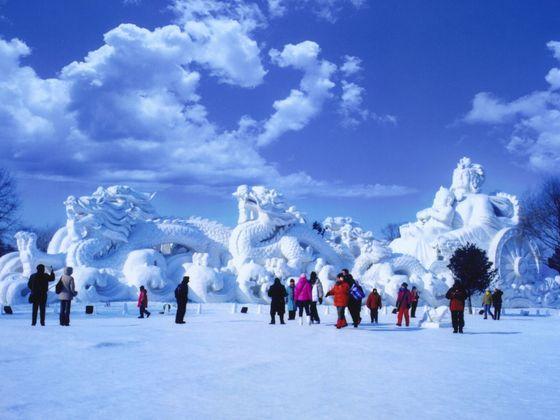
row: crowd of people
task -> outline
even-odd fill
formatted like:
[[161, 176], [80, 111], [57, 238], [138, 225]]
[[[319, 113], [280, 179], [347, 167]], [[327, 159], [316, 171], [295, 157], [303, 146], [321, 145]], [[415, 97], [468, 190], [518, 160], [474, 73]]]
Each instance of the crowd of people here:
[[[336, 329], [340, 329], [349, 325], [346, 319], [346, 308], [349, 313], [353, 327], [357, 329], [362, 321], [361, 315], [362, 301], [365, 297], [363, 288], [347, 269], [343, 269], [336, 277], [336, 283], [325, 294], [322, 283], [314, 270], [309, 276], [302, 274], [296, 283], [295, 279], [290, 279], [286, 287], [277, 277], [269, 288], [271, 324], [275, 324], [277, 315], [281, 324], [286, 324], [284, 316], [287, 309], [289, 320], [295, 320], [297, 313], [299, 325], [304, 325], [304, 311], [306, 324], [321, 324], [318, 308], [328, 296], [332, 296], [337, 313]], [[37, 272], [31, 275], [28, 284], [30, 290], [29, 301], [32, 305], [32, 326], [36, 325], [38, 313], [40, 317], [40, 325], [45, 326], [45, 313], [49, 284], [56, 279], [52, 266], [48, 275], [44, 265], [40, 263], [37, 267]], [[415, 318], [420, 295], [418, 290], [414, 285], [410, 291], [407, 283], [403, 282], [399, 289], [393, 313], [397, 315], [396, 326], [401, 327], [404, 319], [407, 328], [410, 324], [410, 318]], [[77, 293], [71, 267], [66, 267], [55, 288], [60, 304], [60, 326], [69, 326], [71, 302]], [[446, 293], [452, 318], [453, 333], [463, 333], [465, 304], [468, 294], [458, 280]], [[496, 287], [493, 293], [487, 289], [482, 298], [482, 313], [487, 320], [488, 314], [495, 320], [500, 320], [503, 292]], [[175, 323], [184, 325], [189, 289], [189, 277], [185, 276], [175, 290], [177, 309]], [[366, 302], [372, 324], [378, 324], [379, 310], [383, 307], [382, 298], [375, 287], [368, 296]], [[148, 293], [144, 285], [140, 286], [137, 304], [139, 311], [139, 318], [149, 318], [151, 314], [148, 310]], [[494, 313], [490, 310], [494, 306]]]

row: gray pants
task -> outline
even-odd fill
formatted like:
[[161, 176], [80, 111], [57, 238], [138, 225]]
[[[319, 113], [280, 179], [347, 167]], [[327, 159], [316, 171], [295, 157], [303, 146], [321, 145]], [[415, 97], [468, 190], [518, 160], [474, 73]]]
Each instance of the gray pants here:
[[70, 321], [70, 317], [71, 301], [69, 300], [61, 300], [60, 303], [60, 314], [59, 318], [61, 327], [62, 326], [69, 326]]

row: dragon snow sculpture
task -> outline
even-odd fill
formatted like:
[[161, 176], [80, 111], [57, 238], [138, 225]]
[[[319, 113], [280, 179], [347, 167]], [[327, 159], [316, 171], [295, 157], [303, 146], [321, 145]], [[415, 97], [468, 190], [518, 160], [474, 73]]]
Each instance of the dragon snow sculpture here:
[[515, 197], [502, 193], [489, 196], [479, 192], [485, 176], [482, 167], [465, 158], [459, 162], [450, 188], [440, 188], [431, 207], [417, 213], [418, 221], [401, 226], [401, 237], [390, 244], [376, 240], [371, 232], [365, 231], [356, 221], [346, 217], [329, 217], [324, 220], [320, 229], [312, 227], [301, 212], [286, 204], [279, 191], [261, 186], [240, 185], [233, 195], [237, 200], [239, 215], [237, 224], [232, 230], [216, 222], [198, 218], [162, 218], [152, 206], [153, 196], [125, 186], [100, 187], [92, 195], [80, 197], [70, 196], [64, 203], [68, 222], [53, 235], [46, 253], [37, 249], [35, 233], [19, 231], [16, 235], [18, 251], [0, 257], [0, 305], [27, 302], [27, 278], [39, 263], [51, 266], [59, 273], [66, 266], [73, 266], [80, 300], [86, 302], [125, 300], [134, 299], [140, 285], [147, 287], [153, 300], [172, 301], [174, 288], [183, 275], [191, 276], [189, 297], [196, 302], [267, 302], [266, 292], [274, 277], [285, 279], [315, 270], [326, 288], [330, 286], [338, 272], [346, 266], [367, 289], [376, 287], [390, 303], [395, 297], [400, 283], [406, 281], [417, 286], [426, 302], [434, 306], [445, 302], [444, 293], [452, 280], [445, 265], [451, 249], [466, 241], [474, 242], [488, 251], [500, 274], [498, 281], [510, 305], [560, 305], [560, 277], [543, 279], [538, 250], [533, 242], [524, 238], [517, 228], [519, 205]]

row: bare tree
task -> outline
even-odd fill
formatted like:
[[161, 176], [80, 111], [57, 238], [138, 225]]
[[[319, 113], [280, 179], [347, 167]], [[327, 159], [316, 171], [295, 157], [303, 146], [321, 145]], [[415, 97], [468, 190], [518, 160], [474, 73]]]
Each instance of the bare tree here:
[[560, 178], [551, 178], [543, 182], [539, 190], [526, 194], [522, 203], [520, 223], [520, 227], [525, 233], [539, 241], [548, 251], [545, 255], [544, 263], [553, 269], [560, 272]]
[[397, 223], [390, 223], [381, 229], [381, 232], [382, 238], [388, 242], [390, 242], [400, 237], [400, 232], [399, 228], [401, 224]]
[[8, 241], [9, 236], [13, 231], [17, 222], [16, 214], [19, 206], [19, 201], [17, 195], [15, 183], [9, 172], [7, 170], [0, 168], [0, 249], [0, 254], [10, 251]]

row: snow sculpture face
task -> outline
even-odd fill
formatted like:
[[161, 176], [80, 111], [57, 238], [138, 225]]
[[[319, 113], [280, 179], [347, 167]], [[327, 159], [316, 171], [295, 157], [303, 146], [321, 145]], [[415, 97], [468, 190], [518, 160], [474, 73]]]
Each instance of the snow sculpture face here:
[[98, 236], [104, 237], [114, 242], [126, 242], [133, 225], [139, 220], [147, 220], [157, 216], [150, 203], [153, 195], [140, 193], [127, 186], [113, 186], [105, 189], [100, 187], [90, 196], [76, 197], [70, 195], [64, 203], [66, 208], [68, 231], [73, 241], [77, 241], [91, 237]]
[[440, 187], [434, 198], [433, 208], [441, 209], [449, 207], [453, 204], [455, 198], [450, 190], [444, 187]]
[[272, 224], [279, 226], [283, 226], [291, 224], [299, 223], [304, 220], [302, 214], [297, 211], [294, 207], [287, 208], [283, 200], [283, 196], [277, 191], [273, 189], [268, 189], [262, 186], [258, 186], [250, 187], [246, 185], [241, 185], [233, 195], [238, 199], [239, 216], [238, 221], [238, 225], [259, 219], [265, 219]]
[[484, 170], [481, 165], [472, 163], [470, 158], [464, 157], [459, 162], [456, 169], [454, 170], [453, 175], [451, 189], [455, 195], [456, 199], [460, 201], [464, 198], [465, 194], [474, 193], [479, 193], [482, 185], [485, 179], [485, 175]]

